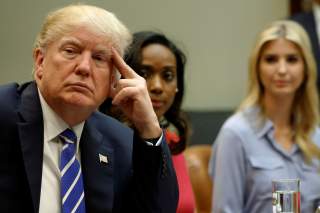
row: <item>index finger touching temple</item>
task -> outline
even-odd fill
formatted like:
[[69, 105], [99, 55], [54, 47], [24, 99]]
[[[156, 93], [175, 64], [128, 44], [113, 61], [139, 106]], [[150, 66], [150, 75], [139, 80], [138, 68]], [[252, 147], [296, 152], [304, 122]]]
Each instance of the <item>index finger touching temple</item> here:
[[123, 59], [114, 47], [111, 48], [112, 52], [112, 60], [115, 66], [123, 77], [127, 79], [134, 78], [138, 75], [129, 65], [127, 65]]

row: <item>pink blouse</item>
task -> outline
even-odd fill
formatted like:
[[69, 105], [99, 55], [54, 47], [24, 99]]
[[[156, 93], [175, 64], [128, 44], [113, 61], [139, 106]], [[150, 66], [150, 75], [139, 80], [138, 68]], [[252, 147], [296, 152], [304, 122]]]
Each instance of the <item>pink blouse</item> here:
[[175, 169], [178, 182], [179, 190], [179, 199], [178, 204], [177, 213], [193, 213], [195, 208], [195, 201], [191, 183], [190, 180], [187, 167], [185, 158], [183, 154], [183, 153], [176, 155], [172, 155], [173, 164]]

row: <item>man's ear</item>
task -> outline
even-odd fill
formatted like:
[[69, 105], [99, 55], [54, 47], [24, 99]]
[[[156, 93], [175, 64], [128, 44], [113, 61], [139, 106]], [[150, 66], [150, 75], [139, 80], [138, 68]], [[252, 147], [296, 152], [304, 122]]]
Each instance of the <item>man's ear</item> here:
[[41, 79], [43, 75], [43, 69], [44, 55], [43, 51], [39, 48], [36, 48], [33, 53], [34, 65], [34, 78], [37, 79]]

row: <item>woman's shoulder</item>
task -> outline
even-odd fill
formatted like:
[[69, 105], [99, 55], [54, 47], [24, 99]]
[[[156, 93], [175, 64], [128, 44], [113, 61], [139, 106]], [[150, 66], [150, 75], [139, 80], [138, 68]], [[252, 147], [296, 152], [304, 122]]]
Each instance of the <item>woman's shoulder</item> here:
[[256, 127], [256, 123], [259, 119], [259, 115], [256, 108], [254, 108], [250, 107], [252, 108], [247, 108], [236, 112], [228, 118], [225, 122], [222, 127], [222, 129], [228, 129], [237, 131], [246, 131], [249, 129], [247, 128], [252, 129], [252, 127]]
[[227, 119], [221, 128], [216, 141], [222, 140], [222, 141], [226, 140], [235, 141], [242, 141], [246, 144], [252, 144], [248, 142], [255, 143], [261, 135], [265, 134], [272, 127], [272, 123], [261, 115], [259, 108], [255, 107], [248, 107], [237, 112]]
[[242, 111], [238, 111], [233, 114], [224, 122], [223, 127], [228, 128], [229, 128], [233, 129], [234, 127], [246, 125], [248, 124], [247, 120], [246, 120], [243, 112]]

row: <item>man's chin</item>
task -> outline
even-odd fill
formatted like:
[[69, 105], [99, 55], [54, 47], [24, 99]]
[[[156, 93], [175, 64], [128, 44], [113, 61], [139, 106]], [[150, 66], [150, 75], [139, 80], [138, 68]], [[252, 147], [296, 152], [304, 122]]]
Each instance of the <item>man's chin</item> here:
[[92, 109], [92, 111], [96, 109], [97, 108], [97, 104], [92, 100], [86, 97], [72, 97], [64, 100], [64, 103], [69, 106], [72, 107], [81, 109], [82, 107], [85, 111], [86, 110]]

